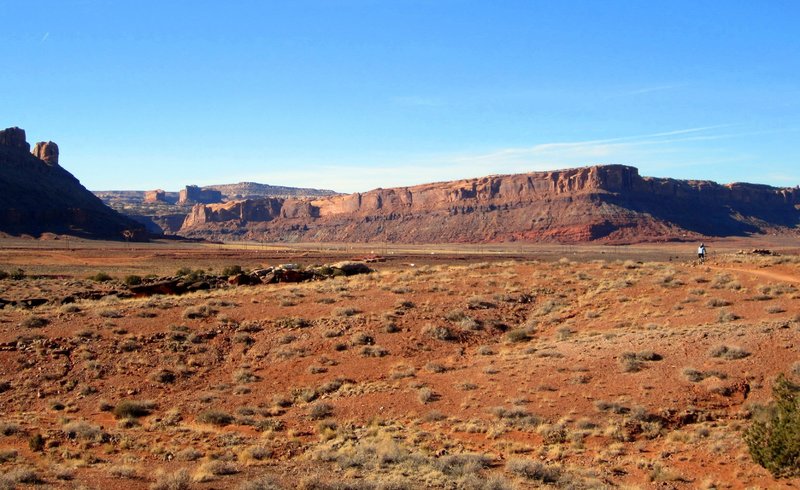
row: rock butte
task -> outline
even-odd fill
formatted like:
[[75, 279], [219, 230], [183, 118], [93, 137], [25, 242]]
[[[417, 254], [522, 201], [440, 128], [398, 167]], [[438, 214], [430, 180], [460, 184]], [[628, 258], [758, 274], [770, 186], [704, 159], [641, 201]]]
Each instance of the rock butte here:
[[57, 145], [50, 141], [36, 143], [32, 153], [24, 130], [15, 127], [0, 131], [0, 231], [12, 234], [29, 234], [36, 235], [46, 232], [65, 233], [93, 238], [120, 239], [146, 239], [143, 226], [109, 208], [102, 201], [80, 184], [74, 176], [59, 165], [59, 150]]

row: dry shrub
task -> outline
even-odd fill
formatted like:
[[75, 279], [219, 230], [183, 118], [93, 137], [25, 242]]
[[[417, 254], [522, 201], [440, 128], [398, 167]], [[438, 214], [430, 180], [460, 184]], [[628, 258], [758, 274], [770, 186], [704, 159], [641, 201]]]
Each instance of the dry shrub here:
[[623, 372], [637, 372], [642, 370], [645, 362], [658, 361], [662, 359], [662, 356], [652, 351], [643, 351], [636, 353], [630, 352], [626, 352], [621, 355], [619, 359], [619, 362]]
[[150, 486], [150, 490], [189, 490], [191, 487], [191, 478], [187, 469], [182, 468], [172, 473], [161, 473], [157, 474], [155, 482]]
[[274, 479], [270, 477], [265, 476], [251, 481], [246, 481], [239, 484], [236, 490], [282, 490], [284, 487], [277, 483]]
[[88, 441], [101, 441], [104, 437], [103, 432], [100, 426], [94, 425], [86, 421], [75, 421], [64, 425], [63, 430], [67, 437], [73, 439], [80, 439]]
[[314, 405], [309, 412], [309, 417], [314, 420], [319, 420], [331, 416], [333, 413], [333, 407], [331, 404], [322, 402]]
[[719, 313], [717, 319], [719, 323], [725, 323], [737, 320], [741, 318], [740, 316], [735, 313], [722, 309]]
[[720, 345], [711, 349], [710, 353], [709, 353], [712, 357], [721, 358], [728, 360], [736, 360], [744, 358], [749, 356], [751, 354], [749, 352], [740, 347], [731, 347], [724, 345]]
[[365, 357], [382, 357], [387, 356], [389, 352], [385, 348], [378, 346], [363, 346], [360, 350], [361, 355]]
[[727, 378], [727, 374], [717, 371], [702, 371], [689, 367], [683, 369], [682, 373], [686, 377], [688, 381], [693, 382], [699, 382], [711, 377], [716, 377], [722, 380]]
[[148, 401], [135, 401], [125, 400], [117, 404], [114, 408], [112, 412], [117, 419], [128, 418], [134, 418], [143, 417], [149, 415], [156, 406], [154, 402]]
[[508, 461], [505, 468], [509, 472], [519, 476], [528, 480], [538, 481], [544, 483], [557, 483], [561, 475], [561, 468], [556, 466], [548, 465], [538, 461], [523, 459], [513, 459]]
[[509, 342], [516, 343], [526, 342], [530, 340], [532, 331], [528, 328], [522, 327], [510, 331], [506, 333], [506, 337]]
[[21, 322], [21, 327], [32, 328], [42, 328], [50, 323], [49, 319], [39, 316], [35, 315], [31, 315]]
[[436, 340], [449, 341], [455, 340], [457, 337], [455, 333], [449, 327], [445, 326], [441, 326], [427, 325], [423, 330], [423, 334], [424, 334]]
[[135, 479], [139, 478], [137, 469], [131, 466], [125, 465], [118, 465], [112, 466], [109, 470], [109, 474], [116, 478]]
[[183, 313], [183, 317], [187, 319], [198, 319], [207, 318], [212, 316], [218, 313], [218, 310], [208, 305], [201, 305], [197, 306], [192, 306], [185, 309]]
[[197, 421], [208, 424], [219, 426], [225, 426], [234, 422], [235, 418], [229, 413], [218, 410], [206, 410], [197, 415]]
[[418, 398], [421, 403], [425, 404], [430, 403], [436, 401], [439, 397], [433, 390], [427, 387], [423, 387], [418, 390]]

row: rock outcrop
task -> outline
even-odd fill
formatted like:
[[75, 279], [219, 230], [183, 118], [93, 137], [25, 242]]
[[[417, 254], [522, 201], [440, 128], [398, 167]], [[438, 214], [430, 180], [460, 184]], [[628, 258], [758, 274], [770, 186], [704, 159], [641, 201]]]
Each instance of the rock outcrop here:
[[32, 154], [23, 129], [10, 128], [0, 131], [0, 231], [11, 234], [25, 234], [38, 235], [45, 232], [62, 233], [92, 238], [117, 239], [146, 239], [147, 235], [142, 225], [121, 215], [105, 205], [102, 201], [80, 184], [74, 176], [58, 165], [58, 146], [53, 142], [37, 143]]
[[180, 234], [195, 237], [232, 237], [262, 240], [440, 243], [445, 242], [542, 241], [575, 242], [593, 241], [622, 242], [692, 239], [703, 236], [741, 235], [776, 231], [795, 232], [800, 222], [800, 190], [741, 183], [722, 185], [707, 181], [694, 181], [641, 177], [636, 168], [622, 165], [606, 165], [547, 172], [497, 176], [333, 196], [316, 199], [276, 199], [248, 200], [212, 205], [196, 205], [184, 222]]
[[157, 190], [145, 191], [143, 202], [148, 203], [167, 202], [166, 191], [159, 189]]
[[212, 189], [204, 189], [193, 185], [189, 185], [180, 191], [178, 204], [200, 203], [205, 204], [218, 203], [222, 201], [222, 192]]
[[26, 139], [26, 132], [22, 129], [17, 127], [13, 127], [0, 131], [0, 147], [22, 150], [26, 152], [30, 152], [30, 146]]
[[37, 142], [34, 147], [33, 151], [33, 155], [46, 163], [53, 165], [58, 165], [59, 151], [57, 144], [51, 141], [46, 142]]
[[230, 184], [214, 185], [203, 187], [203, 189], [213, 190], [217, 190], [221, 192], [225, 201], [241, 200], [274, 197], [285, 198], [294, 197], [298, 198], [307, 197], [319, 197], [335, 195], [338, 194], [331, 190], [307, 188], [300, 188], [281, 186], [277, 186], [252, 182], [242, 182], [235, 184]]

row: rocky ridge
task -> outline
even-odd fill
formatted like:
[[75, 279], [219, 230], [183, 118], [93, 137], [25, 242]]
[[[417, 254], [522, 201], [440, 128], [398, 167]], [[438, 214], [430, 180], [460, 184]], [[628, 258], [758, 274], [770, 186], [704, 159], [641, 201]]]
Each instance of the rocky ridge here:
[[495, 176], [310, 199], [281, 198], [253, 199], [216, 204], [194, 206], [178, 232], [184, 236], [275, 241], [334, 241], [419, 243], [535, 241], [550, 241], [570, 243], [591, 241], [631, 242], [690, 239], [706, 236], [737, 236], [766, 232], [796, 233], [800, 222], [800, 189], [740, 183], [722, 185], [715, 182], [642, 177], [636, 168], [622, 165], [605, 165], [555, 171]]
[[141, 225], [106, 206], [102, 201], [89, 191], [70, 173], [59, 165], [59, 148], [54, 142], [36, 142], [32, 153], [24, 130], [15, 127], [0, 131], [0, 231], [14, 235], [23, 234], [39, 235], [46, 232], [63, 233], [92, 238], [145, 240], [148, 236]]

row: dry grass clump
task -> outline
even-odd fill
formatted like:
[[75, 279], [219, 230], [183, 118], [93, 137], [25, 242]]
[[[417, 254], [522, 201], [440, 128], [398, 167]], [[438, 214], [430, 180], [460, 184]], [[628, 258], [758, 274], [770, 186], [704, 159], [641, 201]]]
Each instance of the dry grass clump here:
[[[18, 453], [15, 449], [4, 449], [0, 451], [0, 464], [2, 464], [16, 460]], [[3, 489], [2, 485], [0, 485], [0, 489]]]
[[526, 429], [538, 427], [543, 421], [540, 417], [520, 407], [515, 407], [507, 408], [500, 406], [491, 408], [490, 412], [505, 423], [513, 427], [520, 429]]
[[[9, 484], [8, 488], [13, 490], [15, 488], [14, 484], [21, 484], [38, 485], [45, 482], [42, 478], [34, 469], [30, 468], [19, 467], [13, 469], [4, 475], [4, 478]], [[3, 483], [1, 479], [0, 483]]]
[[662, 359], [662, 356], [652, 351], [641, 351], [637, 353], [629, 352], [625, 352], [620, 356], [619, 361], [622, 371], [628, 373], [641, 371], [644, 367], [646, 362], [658, 361]]
[[219, 311], [207, 304], [205, 305], [191, 306], [185, 309], [183, 313], [183, 317], [187, 319], [198, 319], [207, 318], [216, 315]]
[[199, 482], [205, 482], [210, 480], [214, 476], [227, 476], [236, 474], [240, 471], [237, 465], [229, 461], [217, 460], [212, 460], [204, 463], [197, 469], [194, 479]]
[[130, 418], [138, 418], [150, 415], [157, 405], [151, 401], [139, 401], [125, 400], [120, 402], [113, 408], [112, 412], [117, 419]]
[[360, 354], [365, 357], [383, 357], [389, 354], [388, 350], [380, 346], [363, 346], [360, 350]]
[[266, 477], [261, 477], [255, 480], [247, 481], [240, 483], [236, 490], [281, 490], [286, 487], [284, 487], [274, 480], [273, 478], [264, 476]]
[[415, 376], [415, 369], [413, 366], [406, 364], [398, 364], [400, 365], [395, 365], [392, 369], [390, 376], [393, 379], [397, 379], [410, 378]]
[[465, 453], [445, 456], [439, 459], [436, 465], [439, 470], [444, 474], [451, 477], [459, 477], [476, 473], [491, 466], [493, 462], [492, 458], [483, 454]]
[[182, 468], [172, 473], [163, 473], [159, 472], [156, 476], [156, 481], [150, 486], [150, 490], [189, 490], [191, 487], [191, 478], [187, 469]]
[[18, 433], [22, 430], [18, 424], [11, 422], [2, 422], [0, 425], [0, 435], [6, 436], [6, 437], [14, 435]]
[[418, 390], [417, 396], [419, 401], [424, 404], [431, 403], [438, 400], [439, 396], [431, 389], [427, 387], [423, 387]]
[[105, 308], [97, 311], [97, 315], [104, 318], [122, 318], [123, 314], [118, 310], [109, 308]]
[[309, 411], [309, 417], [313, 420], [318, 420], [326, 418], [332, 416], [334, 407], [328, 403], [322, 402], [314, 405]]
[[467, 304], [468, 309], [490, 309], [496, 307], [495, 303], [480, 296], [473, 296], [468, 299]]
[[545, 483], [557, 483], [561, 476], [562, 471], [560, 467], [545, 464], [541, 462], [527, 459], [512, 459], [507, 462], [505, 468], [508, 472], [529, 480]]
[[719, 312], [717, 320], [720, 323], [725, 323], [737, 320], [741, 318], [740, 316], [735, 313], [723, 309]]
[[506, 333], [506, 338], [509, 342], [516, 343], [520, 343], [529, 341], [532, 337], [533, 329], [526, 327], [522, 327], [511, 330]]
[[134, 467], [127, 465], [114, 465], [109, 470], [109, 474], [115, 478], [135, 479], [139, 478], [138, 470]]
[[448, 367], [446, 365], [436, 362], [432, 361], [425, 364], [425, 369], [429, 372], [437, 374], [440, 374], [448, 371]]
[[691, 367], [683, 368], [682, 374], [686, 377], [688, 381], [693, 382], [700, 382], [708, 378], [713, 377], [723, 380], [727, 378], [727, 374], [717, 371], [701, 371]]
[[152, 381], [163, 384], [168, 384], [172, 383], [177, 379], [177, 375], [172, 371], [168, 369], [162, 368], [151, 373], [150, 378]]
[[721, 358], [728, 360], [736, 360], [744, 358], [749, 356], [750, 352], [747, 351], [740, 347], [722, 345], [718, 345], [711, 349], [709, 353], [712, 357]]
[[712, 298], [708, 300], [707, 305], [708, 306], [713, 308], [720, 307], [730, 306], [731, 302], [723, 299], [717, 298]]
[[261, 378], [257, 375], [248, 369], [241, 368], [236, 370], [232, 375], [233, 380], [238, 383], [253, 383], [259, 381]]
[[234, 422], [235, 418], [230, 414], [226, 412], [218, 410], [206, 410], [197, 415], [197, 422], [218, 426], [224, 426], [229, 425]]
[[371, 345], [375, 342], [373, 337], [364, 332], [355, 332], [351, 337], [351, 344], [355, 346], [356, 345]]
[[359, 309], [352, 307], [337, 307], [332, 310], [332, 315], [340, 317], [349, 317], [360, 313]]
[[63, 431], [66, 436], [71, 439], [81, 439], [87, 441], [101, 442], [105, 437], [101, 427], [91, 424], [86, 421], [74, 421], [63, 426]]
[[49, 324], [50, 320], [46, 318], [39, 316], [35, 315], [31, 315], [25, 319], [19, 325], [26, 328], [41, 328]]
[[437, 340], [448, 341], [452, 341], [457, 339], [457, 336], [453, 330], [447, 326], [443, 326], [427, 325], [423, 330], [423, 334], [427, 335], [427, 336]]

